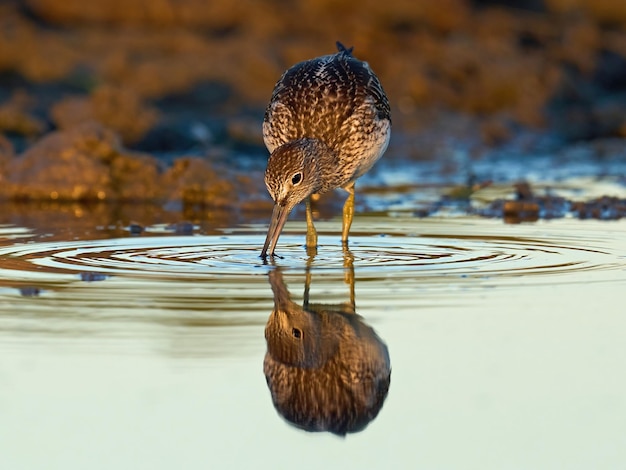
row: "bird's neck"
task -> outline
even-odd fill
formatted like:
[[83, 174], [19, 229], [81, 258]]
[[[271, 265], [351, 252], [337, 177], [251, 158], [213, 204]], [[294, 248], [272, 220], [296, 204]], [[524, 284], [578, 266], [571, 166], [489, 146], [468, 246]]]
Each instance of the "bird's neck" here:
[[323, 193], [343, 185], [343, 173], [340, 171], [338, 154], [330, 147], [323, 142], [316, 139], [315, 144], [316, 148], [314, 153], [313, 162], [318, 181], [318, 187], [315, 192]]

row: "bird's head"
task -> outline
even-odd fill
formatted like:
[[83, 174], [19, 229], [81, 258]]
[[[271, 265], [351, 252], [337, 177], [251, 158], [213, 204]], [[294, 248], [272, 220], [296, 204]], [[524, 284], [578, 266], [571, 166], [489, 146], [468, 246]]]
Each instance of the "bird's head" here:
[[335, 341], [327, 341], [329, 335], [322, 334], [323, 324], [322, 317], [306, 310], [291, 300], [290, 294], [284, 281], [280, 269], [276, 269], [269, 272], [269, 277], [274, 296], [274, 308], [268, 320], [265, 331], [265, 335], [268, 347], [268, 353], [279, 363], [302, 367], [317, 367], [326, 361], [330, 355], [334, 354], [336, 348]]
[[274, 309], [266, 325], [265, 334], [269, 353], [277, 362], [303, 368], [319, 367], [336, 353], [337, 343], [337, 338], [324, 335], [322, 331], [323, 327], [322, 323], [323, 319], [314, 313], [309, 312], [294, 304], [289, 310]]
[[265, 258], [268, 248], [272, 256], [277, 242], [288, 215], [297, 204], [312, 194], [320, 190], [321, 186], [318, 162], [330, 152], [327, 146], [315, 139], [304, 138], [289, 142], [275, 149], [270, 156], [265, 174], [265, 184], [275, 204], [265, 244], [261, 256]]
[[312, 139], [299, 139], [277, 147], [270, 156], [265, 174], [265, 183], [269, 193], [277, 205], [284, 207], [290, 212], [297, 204], [317, 190], [319, 185], [319, 180], [317, 164], [317, 154], [320, 150], [318, 142]]

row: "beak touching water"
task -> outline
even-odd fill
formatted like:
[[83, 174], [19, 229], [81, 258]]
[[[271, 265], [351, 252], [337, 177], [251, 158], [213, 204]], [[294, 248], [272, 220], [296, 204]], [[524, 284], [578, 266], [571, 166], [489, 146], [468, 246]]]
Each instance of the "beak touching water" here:
[[261, 254], [261, 258], [266, 259], [269, 247], [269, 255], [273, 256], [277, 242], [290, 211], [290, 209], [286, 206], [281, 205], [277, 203], [274, 207], [271, 218], [270, 224], [265, 242]]

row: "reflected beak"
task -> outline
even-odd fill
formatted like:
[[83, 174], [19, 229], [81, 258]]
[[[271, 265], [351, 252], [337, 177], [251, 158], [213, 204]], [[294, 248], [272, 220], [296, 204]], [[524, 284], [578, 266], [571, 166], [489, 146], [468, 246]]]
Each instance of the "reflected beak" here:
[[264, 260], [267, 257], [268, 247], [270, 256], [273, 256], [277, 242], [290, 211], [286, 206], [282, 206], [275, 203], [270, 224], [261, 255]]
[[293, 310], [290, 294], [283, 278], [282, 272], [280, 268], [277, 268], [270, 271], [268, 275], [274, 298], [274, 311], [277, 312], [282, 310], [287, 312], [291, 306]]

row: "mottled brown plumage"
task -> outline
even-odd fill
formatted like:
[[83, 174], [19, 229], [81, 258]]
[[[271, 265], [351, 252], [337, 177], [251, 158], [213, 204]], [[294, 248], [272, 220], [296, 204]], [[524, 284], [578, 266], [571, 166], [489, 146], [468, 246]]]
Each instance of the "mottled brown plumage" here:
[[[389, 103], [378, 79], [366, 63], [354, 58], [349, 50], [338, 43], [339, 52], [296, 64], [284, 73], [276, 85], [266, 112], [263, 125], [264, 142], [271, 153], [265, 174], [266, 187], [276, 204], [261, 257], [273, 255], [277, 240], [288, 215], [295, 205], [314, 193], [322, 193], [337, 188], [345, 188], [351, 194], [344, 208], [344, 223], [342, 238], [345, 243], [352, 218], [354, 181], [368, 171], [384, 152], [389, 142], [391, 124]], [[308, 230], [315, 235], [309, 212], [307, 216]], [[307, 244], [316, 237], [307, 238]]]
[[355, 311], [353, 297], [349, 303], [337, 304], [314, 304], [308, 302], [309, 285], [305, 287], [304, 307], [292, 301], [279, 268], [268, 273], [274, 296], [274, 309], [268, 320], [265, 331], [267, 350], [264, 361], [264, 371], [275, 408], [289, 423], [308, 431], [326, 431], [341, 435], [361, 431], [377, 416], [384, 403], [390, 384], [391, 369], [388, 350], [385, 344]]

